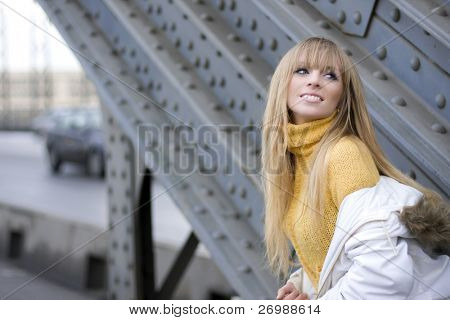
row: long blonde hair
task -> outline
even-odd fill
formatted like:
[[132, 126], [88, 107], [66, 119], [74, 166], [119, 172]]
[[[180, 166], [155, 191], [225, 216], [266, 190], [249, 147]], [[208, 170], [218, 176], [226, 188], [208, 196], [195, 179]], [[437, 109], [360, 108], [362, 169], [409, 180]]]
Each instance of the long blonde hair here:
[[287, 124], [294, 121], [291, 112], [287, 106], [288, 87], [294, 73], [300, 66], [300, 57], [307, 66], [323, 70], [329, 66], [338, 66], [343, 81], [343, 92], [338, 105], [340, 109], [327, 131], [319, 143], [313, 158], [313, 162], [309, 175], [306, 199], [304, 204], [307, 214], [319, 215], [323, 212], [324, 198], [326, 187], [328, 151], [344, 136], [350, 136], [358, 145], [364, 144], [369, 151], [380, 174], [389, 177], [419, 190], [426, 196], [435, 199], [440, 199], [439, 195], [433, 191], [425, 188], [394, 167], [385, 156], [375, 137], [375, 132], [367, 110], [361, 81], [355, 67], [345, 53], [332, 41], [322, 38], [313, 37], [307, 39], [291, 48], [282, 58], [275, 70], [270, 83], [266, 107], [263, 118], [261, 159], [263, 179], [262, 183], [265, 201], [265, 235], [266, 255], [270, 268], [276, 273], [282, 276], [286, 275], [291, 265], [288, 239], [283, 229], [283, 217], [289, 207], [292, 200], [295, 167], [294, 156], [287, 149]]

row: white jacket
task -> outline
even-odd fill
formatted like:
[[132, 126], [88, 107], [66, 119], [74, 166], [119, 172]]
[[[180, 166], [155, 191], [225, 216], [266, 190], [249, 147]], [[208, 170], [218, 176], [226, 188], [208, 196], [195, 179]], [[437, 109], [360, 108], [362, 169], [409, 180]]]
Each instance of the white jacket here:
[[316, 292], [306, 274], [301, 268], [292, 274], [288, 282], [292, 282], [299, 291], [307, 293], [311, 299], [450, 299], [450, 257], [446, 255], [432, 257], [425, 252], [407, 228], [399, 220], [399, 214], [404, 206], [414, 205], [422, 197], [422, 193], [389, 177], [381, 176], [379, 181], [374, 187], [361, 189], [346, 196], [339, 209], [336, 227], [319, 279], [318, 292]]

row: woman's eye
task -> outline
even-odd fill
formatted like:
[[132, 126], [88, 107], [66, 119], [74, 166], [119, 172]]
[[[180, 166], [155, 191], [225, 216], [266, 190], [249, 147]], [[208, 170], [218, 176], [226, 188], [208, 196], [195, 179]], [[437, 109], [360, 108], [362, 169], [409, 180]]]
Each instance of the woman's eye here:
[[308, 73], [307, 69], [303, 68], [300, 68], [295, 71], [295, 72], [299, 74], [306, 74]]
[[332, 72], [328, 72], [325, 76], [329, 79], [334, 80], [338, 79], [337, 78], [336, 74]]

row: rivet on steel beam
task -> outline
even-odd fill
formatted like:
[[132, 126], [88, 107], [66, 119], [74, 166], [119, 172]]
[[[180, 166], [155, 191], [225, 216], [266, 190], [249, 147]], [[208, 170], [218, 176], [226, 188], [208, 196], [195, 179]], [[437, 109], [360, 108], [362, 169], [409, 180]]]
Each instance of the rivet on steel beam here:
[[245, 198], [247, 193], [245, 188], [242, 187], [240, 191], [240, 194], [241, 198]]
[[104, 84], [106, 86], [111, 86], [112, 85], [112, 81], [109, 79], [105, 81]]
[[227, 35], [227, 39], [230, 41], [234, 41], [236, 42], [240, 41], [240, 37], [234, 33], [231, 33]]
[[155, 43], [153, 46], [154, 49], [159, 50], [163, 50], [163, 46], [159, 43]]
[[275, 51], [277, 48], [277, 40], [274, 38], [272, 38], [270, 45], [270, 49], [273, 51]]
[[207, 59], [206, 57], [203, 65], [204, 69], [209, 69], [209, 65], [210, 65], [208, 57]]
[[294, 3], [294, 1], [292, 0], [283, 0], [286, 4], [293, 5]]
[[209, 188], [203, 187], [201, 191], [203, 195], [208, 196], [213, 196], [214, 194], [213, 190], [211, 189], [207, 189]]
[[448, 16], [447, 12], [443, 6], [439, 6], [434, 8], [431, 10], [431, 12], [440, 16], [444, 17]]
[[57, 15], [61, 13], [62, 12], [60, 8], [55, 8], [54, 10], [54, 14]]
[[337, 19], [339, 23], [343, 24], [344, 23], [346, 19], [346, 15], [344, 11], [342, 10], [340, 10], [337, 15]]
[[228, 210], [222, 213], [222, 216], [226, 218], [228, 218], [239, 219], [241, 216], [241, 214], [237, 211], [233, 209], [229, 209], [231, 210]]
[[149, 33], [152, 34], [157, 34], [158, 32], [157, 28], [153, 27], [149, 28]]
[[385, 73], [381, 71], [377, 70], [379, 71], [375, 71], [373, 74], [374, 77], [381, 80], [386, 80], [388, 79]]
[[434, 123], [431, 128], [432, 128], [433, 131], [438, 133], [445, 134], [447, 132], [446, 128], [442, 125], [438, 123]]
[[120, 70], [120, 75], [123, 76], [127, 75], [127, 70], [123, 68], [123, 69]]
[[255, 40], [255, 44], [258, 49], [259, 50], [263, 50], [264, 46], [264, 40], [262, 38], [258, 38], [256, 39]]
[[249, 62], [251, 62], [252, 61], [251, 57], [246, 54], [239, 54], [238, 58], [242, 61]]
[[188, 81], [190, 82], [185, 83], [185, 88], [190, 89], [195, 89], [196, 87], [195, 83]]
[[185, 190], [189, 188], [189, 185], [186, 183], [184, 183], [180, 185], [180, 188], [183, 190]]
[[387, 54], [387, 50], [384, 46], [382, 47], [378, 47], [376, 50], [377, 57], [381, 60], [385, 59], [385, 58]]
[[257, 21], [254, 19], [253, 19], [250, 24], [250, 28], [253, 32], [254, 31], [257, 29]]
[[80, 45], [80, 49], [83, 50], [85, 50], [87, 47], [85, 43], [81, 43]]
[[236, 4], [235, 0], [231, 0], [230, 3], [229, 9], [232, 11], [234, 11], [236, 8]]
[[215, 102], [213, 102], [210, 104], [210, 108], [211, 106], [213, 110], [217, 111], [221, 111], [223, 109], [221, 105]]
[[201, 63], [201, 61], [200, 57], [196, 56], [198, 57], [195, 57], [194, 64], [196, 67], [199, 67]]
[[410, 65], [413, 70], [416, 71], [420, 69], [420, 61], [418, 57], [415, 57], [410, 60]]
[[416, 175], [415, 171], [411, 169], [408, 173], [408, 175], [411, 179], [416, 180]]
[[321, 28], [328, 29], [330, 28], [330, 26], [328, 22], [324, 20], [319, 20], [317, 23]]
[[65, 27], [65, 30], [68, 31], [72, 30], [73, 28], [71, 24], [67, 24]]
[[234, 193], [236, 189], [235, 185], [231, 182], [228, 184], [228, 191], [231, 195], [232, 194]]
[[209, 85], [212, 87], [214, 87], [216, 83], [216, 80], [214, 76], [211, 76], [209, 81]]
[[244, 216], [244, 217], [248, 218], [251, 217], [252, 213], [252, 208], [250, 207], [246, 207], [243, 212]]
[[142, 109], [147, 110], [151, 108], [149, 107], [151, 107], [149, 103], [145, 102], [142, 104]]
[[348, 55], [346, 56], [352, 56], [352, 54], [351, 50], [345, 47], [341, 49]]
[[222, 11], [225, 9], [225, 0], [221, 0], [219, 1], [218, 2], [218, 8], [221, 12]]
[[130, 12], [129, 15], [129, 17], [134, 18], [138, 15], [134, 12]]
[[353, 20], [355, 24], [359, 25], [361, 23], [362, 17], [361, 12], [357, 11], [356, 10], [353, 14]]
[[403, 98], [399, 96], [396, 96], [391, 99], [391, 101], [392, 103], [403, 107], [407, 105], [407, 104], [404, 98]]
[[98, 35], [96, 31], [92, 31], [90, 34], [91, 37], [96, 37]]
[[246, 102], [244, 101], [242, 101], [239, 107], [241, 111], [245, 111], [246, 107]]
[[435, 100], [436, 104], [440, 109], [444, 108], [446, 103], [446, 99], [444, 95], [442, 94], [438, 94], [437, 96], [436, 94]]
[[398, 22], [400, 18], [400, 10], [398, 8], [394, 8], [390, 13], [391, 18], [394, 22]]
[[119, 102], [117, 103], [121, 106], [125, 105], [127, 104], [127, 100], [125, 98], [121, 97], [120, 99], [119, 97]]
[[203, 0], [194, 0], [194, 3], [200, 5], [204, 5], [205, 4]]
[[243, 265], [238, 267], [238, 271], [242, 273], [249, 273], [251, 272], [251, 268], [247, 265]]
[[239, 28], [242, 26], [242, 18], [240, 17], [236, 17], [235, 21], [235, 25], [238, 29]]
[[202, 13], [200, 16], [201, 19], [205, 21], [211, 22], [214, 21], [213, 17], [207, 13]]
[[217, 240], [222, 240], [226, 238], [225, 234], [223, 232], [219, 231], [215, 231], [214, 233], [213, 231], [212, 237]]
[[253, 248], [253, 245], [251, 241], [247, 239], [242, 239], [240, 242], [243, 247], [247, 249], [249, 249]]
[[194, 212], [197, 214], [205, 214], [207, 213], [207, 209], [203, 206], [198, 206], [194, 207]]
[[336, 1], [337, 0], [329, 0], [330, 3], [334, 4]]

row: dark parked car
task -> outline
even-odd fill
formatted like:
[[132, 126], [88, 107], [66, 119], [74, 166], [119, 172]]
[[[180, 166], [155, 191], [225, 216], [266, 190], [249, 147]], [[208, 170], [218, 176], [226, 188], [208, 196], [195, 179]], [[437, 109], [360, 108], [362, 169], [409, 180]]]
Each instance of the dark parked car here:
[[90, 110], [80, 110], [72, 112], [58, 118], [54, 127], [48, 131], [46, 143], [51, 170], [54, 174], [59, 172], [62, 164], [66, 162], [78, 163], [84, 165], [86, 170], [89, 175], [97, 177], [104, 177], [105, 169], [105, 157], [103, 133], [101, 129], [101, 113], [99, 109], [94, 109]]
[[43, 112], [33, 119], [31, 123], [31, 127], [32, 131], [36, 133], [36, 134], [45, 138], [48, 132], [53, 129], [60, 118], [70, 114], [74, 110], [67, 108], [68, 109], [63, 108], [59, 109], [54, 109], [48, 110]]

